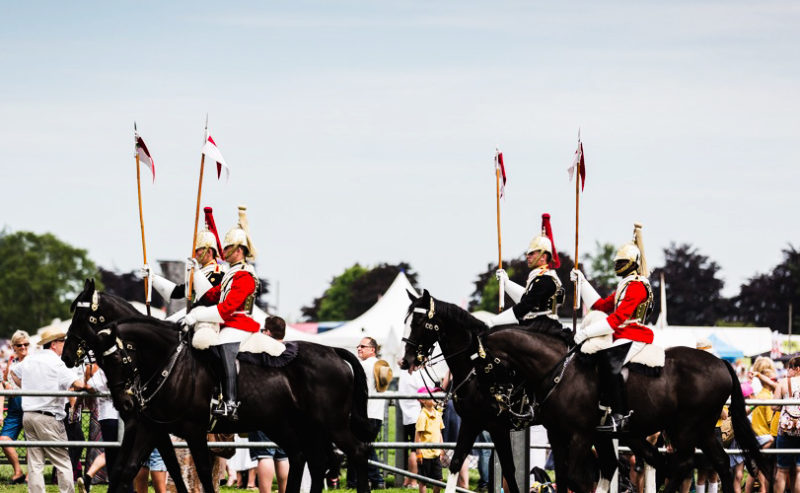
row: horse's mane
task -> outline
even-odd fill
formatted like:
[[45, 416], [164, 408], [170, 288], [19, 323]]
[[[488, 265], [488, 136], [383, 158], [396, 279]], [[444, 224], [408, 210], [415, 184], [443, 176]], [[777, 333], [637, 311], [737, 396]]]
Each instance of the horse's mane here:
[[139, 315], [135, 316], [125, 317], [116, 321], [117, 324], [132, 323], [141, 323], [143, 322], [151, 326], [155, 329], [170, 329], [176, 331], [180, 330], [182, 326], [175, 322], [157, 319], [153, 317], [147, 317], [143, 315]]
[[432, 298], [434, 300], [436, 313], [439, 313], [453, 322], [477, 335], [485, 331], [487, 328], [486, 324], [462, 308], [454, 304]]
[[135, 311], [138, 315], [138, 311], [131, 303], [120, 296], [106, 291], [103, 291], [99, 294], [104, 297], [104, 301], [109, 301], [121, 307]]

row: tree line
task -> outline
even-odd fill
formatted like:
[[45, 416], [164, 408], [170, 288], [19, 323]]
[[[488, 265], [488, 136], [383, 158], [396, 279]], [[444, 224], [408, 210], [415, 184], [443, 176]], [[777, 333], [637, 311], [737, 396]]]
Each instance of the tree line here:
[[[662, 273], [666, 284], [668, 320], [671, 325], [715, 325], [766, 326], [784, 333], [789, 332], [791, 312], [792, 325], [797, 332], [800, 318], [800, 251], [790, 244], [782, 251], [783, 260], [768, 272], [755, 275], [741, 286], [738, 294], [732, 297], [724, 297], [719, 265], [691, 244], [673, 244], [664, 249], [664, 264], [653, 269], [650, 277], [655, 299], [649, 322], [654, 323], [660, 311], [660, 280]], [[70, 304], [83, 285], [83, 279], [93, 277], [103, 289], [129, 300], [144, 302], [143, 284], [139, 272], [120, 273], [97, 266], [89, 257], [86, 250], [73, 247], [48, 233], [14, 232], [3, 230], [0, 234], [0, 266], [4, 281], [0, 286], [0, 337], [9, 337], [16, 329], [32, 330], [48, 324], [55, 318], [70, 318]], [[328, 288], [300, 310], [305, 321], [338, 321], [351, 320], [369, 309], [387, 289], [399, 272], [404, 272], [414, 288], [419, 290], [418, 275], [408, 262], [363, 266], [357, 263], [332, 278]], [[601, 295], [611, 295], [617, 284], [613, 259], [616, 249], [613, 244], [597, 242], [593, 252], [582, 257], [581, 268]], [[495, 279], [496, 263], [490, 263], [477, 275], [469, 302], [469, 309], [496, 312], [499, 287]], [[561, 317], [571, 317], [574, 290], [568, 274], [575, 264], [568, 254], [560, 253], [561, 265], [556, 271], [565, 284], [566, 300], [558, 312]], [[525, 286], [529, 270], [523, 256], [502, 262], [511, 280]], [[261, 278], [261, 289], [256, 304], [267, 310], [266, 296], [269, 292], [269, 280]], [[163, 307], [163, 300], [155, 293], [151, 305]], [[514, 303], [507, 297], [506, 307]]]

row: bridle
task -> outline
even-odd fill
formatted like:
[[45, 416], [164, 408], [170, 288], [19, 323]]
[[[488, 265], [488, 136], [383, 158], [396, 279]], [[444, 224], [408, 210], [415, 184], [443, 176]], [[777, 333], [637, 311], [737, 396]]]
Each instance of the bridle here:
[[[105, 316], [101, 314], [95, 314], [99, 309], [99, 293], [94, 289], [90, 301], [80, 301], [76, 302], [76, 312], [80, 309], [91, 309], [92, 314], [89, 315], [87, 319], [88, 323], [92, 326], [96, 326], [99, 324], [104, 324], [106, 320]], [[86, 340], [78, 335], [73, 333], [68, 335], [73, 337], [79, 341], [78, 346], [75, 352], [76, 358], [76, 364], [81, 363], [85, 358], [89, 357], [89, 351]]]
[[[102, 353], [102, 359], [114, 357], [118, 358], [122, 374], [122, 382], [114, 384], [112, 388], [124, 387], [123, 393], [132, 397], [138, 412], [147, 416], [150, 420], [162, 424], [172, 423], [183, 418], [181, 417], [167, 421], [158, 420], [145, 413], [150, 403], [160, 392], [176, 366], [179, 356], [184, 353], [188, 343], [188, 339], [181, 330], [179, 334], [179, 342], [166, 364], [143, 383], [141, 374], [134, 361], [134, 356], [130, 353], [136, 350], [134, 345], [123, 341], [116, 336]], [[98, 335], [111, 335], [111, 329], [107, 328], [98, 331]]]
[[[134, 361], [135, 346], [129, 342], [125, 342], [118, 337], [114, 338], [109, 346], [103, 349], [101, 357], [95, 354], [95, 358], [108, 358], [118, 351], [124, 382], [111, 385], [114, 389], [124, 386], [123, 392], [132, 397], [138, 412], [146, 416], [145, 411], [150, 403], [162, 389], [168, 378], [172, 373], [180, 355], [184, 353], [188, 343], [188, 334], [184, 331], [180, 331], [178, 345], [161, 371], [157, 371], [143, 383], [141, 375]], [[87, 319], [90, 326], [89, 330], [101, 324], [105, 324], [106, 319], [104, 315], [97, 313], [100, 307], [100, 298], [97, 290], [93, 290], [91, 301], [77, 301], [75, 310], [84, 309], [90, 309], [91, 313]], [[77, 364], [90, 355], [87, 340], [75, 333], [67, 334], [75, 338], [79, 341], [76, 351]], [[166, 424], [182, 419], [182, 417], [168, 421], [161, 421], [147, 415], [148, 419], [161, 424]], [[104, 328], [96, 332], [98, 336], [106, 334], [111, 335], [111, 329]], [[192, 358], [193, 368], [195, 363]]]
[[[416, 347], [416, 359], [419, 365], [421, 365], [428, 377], [429, 381], [435, 381], [429, 370], [430, 367], [437, 362], [439, 358], [446, 361], [454, 357], [469, 351], [470, 349], [469, 345], [462, 349], [449, 354], [444, 354], [444, 350], [439, 356], [431, 357], [435, 344], [430, 344], [425, 349], [425, 343], [416, 341], [408, 337], [403, 337], [402, 341]], [[426, 320], [423, 325], [424, 330], [433, 332], [436, 340], [440, 342], [440, 326], [436, 319], [437, 317], [435, 301], [432, 295], [429, 299], [429, 308], [417, 307], [410, 308], [406, 319], [411, 316], [413, 325], [413, 314], [422, 314], [426, 315]], [[473, 367], [464, 379], [456, 385], [451, 385], [445, 396], [443, 402], [433, 397], [433, 394], [426, 381], [425, 386], [431, 400], [434, 400], [438, 406], [443, 408], [456, 392], [477, 374], [474, 367]], [[479, 340], [479, 351], [483, 351], [483, 347]], [[422, 365], [423, 361], [427, 364]]]

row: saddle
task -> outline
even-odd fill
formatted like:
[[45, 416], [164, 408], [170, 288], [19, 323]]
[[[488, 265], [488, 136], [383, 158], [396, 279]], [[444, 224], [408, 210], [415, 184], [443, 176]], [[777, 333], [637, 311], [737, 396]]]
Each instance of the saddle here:
[[[652, 344], [647, 344], [627, 362], [624, 366], [634, 366], [638, 365], [653, 368], [663, 368], [665, 361], [665, 351], [663, 347]], [[610, 348], [613, 344], [613, 338], [611, 334], [595, 337], [588, 339], [581, 348], [581, 353], [588, 355], [592, 355], [602, 350]]]

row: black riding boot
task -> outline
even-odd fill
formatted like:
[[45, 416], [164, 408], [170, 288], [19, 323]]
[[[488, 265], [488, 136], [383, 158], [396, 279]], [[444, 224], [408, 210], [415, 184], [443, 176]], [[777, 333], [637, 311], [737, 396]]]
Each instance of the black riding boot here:
[[218, 403], [212, 410], [212, 414], [219, 416], [224, 416], [231, 420], [238, 420], [237, 412], [239, 404], [237, 400], [237, 386], [236, 357], [239, 350], [240, 342], [216, 345], [212, 347], [216, 356], [220, 359], [222, 370], [222, 377], [221, 381], [222, 387], [223, 401]]
[[600, 396], [599, 403], [600, 410], [603, 414], [600, 425], [597, 429], [601, 431], [611, 431], [622, 432], [627, 431], [627, 423], [629, 416], [624, 391], [624, 379], [621, 374], [622, 366], [631, 344], [624, 344], [619, 346], [614, 346], [598, 353], [599, 392]]

